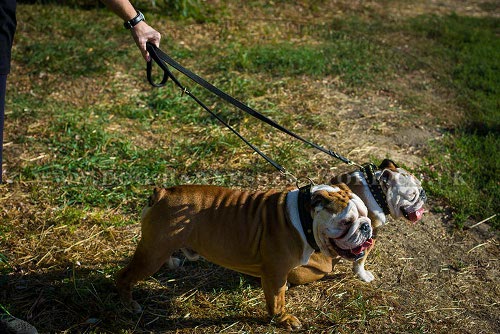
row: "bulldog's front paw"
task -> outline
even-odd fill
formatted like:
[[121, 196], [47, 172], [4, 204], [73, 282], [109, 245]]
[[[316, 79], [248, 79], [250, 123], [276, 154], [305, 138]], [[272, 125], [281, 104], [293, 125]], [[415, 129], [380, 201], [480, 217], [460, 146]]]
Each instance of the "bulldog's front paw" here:
[[301, 322], [298, 319], [298, 318], [290, 314], [285, 314], [281, 315], [278, 320], [278, 324], [283, 327], [290, 331], [300, 329], [302, 326]]
[[368, 283], [374, 280], [375, 278], [373, 274], [369, 271], [363, 269], [361, 270], [355, 271], [355, 273], [360, 280]]

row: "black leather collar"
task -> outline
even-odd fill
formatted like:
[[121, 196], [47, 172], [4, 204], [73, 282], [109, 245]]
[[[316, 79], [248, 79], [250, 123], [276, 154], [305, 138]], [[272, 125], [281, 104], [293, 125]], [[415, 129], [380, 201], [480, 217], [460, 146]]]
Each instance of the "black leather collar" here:
[[375, 177], [375, 170], [378, 168], [374, 164], [368, 163], [363, 165], [360, 169], [364, 176], [367, 182], [369, 189], [378, 205], [382, 208], [383, 212], [387, 215], [390, 214], [390, 210], [387, 204], [386, 196], [381, 187], [378, 181]]
[[299, 216], [302, 228], [305, 234], [308, 244], [316, 251], [321, 251], [315, 240], [313, 230], [313, 220], [310, 212], [311, 206], [311, 184], [299, 188], [298, 201], [298, 208]]

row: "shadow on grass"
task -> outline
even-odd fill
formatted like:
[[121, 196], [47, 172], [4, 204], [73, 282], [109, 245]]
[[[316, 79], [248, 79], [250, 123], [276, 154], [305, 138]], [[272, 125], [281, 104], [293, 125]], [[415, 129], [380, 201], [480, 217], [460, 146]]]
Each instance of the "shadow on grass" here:
[[[269, 324], [269, 319], [264, 315], [265, 309], [256, 316], [244, 316], [236, 306], [232, 311], [211, 316], [200, 304], [196, 295], [200, 294], [210, 299], [222, 294], [230, 294], [249, 287], [258, 289], [259, 281], [208, 263], [204, 261], [186, 265], [174, 271], [164, 267], [153, 278], [138, 284], [134, 290], [134, 297], [143, 307], [142, 314], [135, 314], [125, 308], [119, 299], [113, 280], [113, 272], [109, 269], [75, 267], [72, 263], [63, 268], [42, 270], [27, 274], [19, 270], [0, 276], [0, 302], [12, 315], [26, 320], [36, 327], [40, 333], [52, 333], [63, 332], [77, 333], [93, 331], [101, 333], [134, 332], [162, 332], [172, 330], [207, 327], [216, 325], [222, 328], [240, 322], [258, 325]], [[122, 267], [123, 263], [116, 263], [112, 270]], [[111, 268], [107, 262], [106, 267]]]

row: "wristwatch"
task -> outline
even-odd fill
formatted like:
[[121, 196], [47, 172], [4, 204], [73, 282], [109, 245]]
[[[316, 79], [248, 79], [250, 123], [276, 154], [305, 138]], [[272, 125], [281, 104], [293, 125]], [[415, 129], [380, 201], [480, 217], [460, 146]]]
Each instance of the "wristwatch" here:
[[139, 11], [137, 11], [137, 15], [133, 18], [131, 20], [127, 21], [124, 22], [124, 27], [127, 29], [131, 29], [135, 26], [140, 22], [145, 20], [145, 18], [143, 14]]

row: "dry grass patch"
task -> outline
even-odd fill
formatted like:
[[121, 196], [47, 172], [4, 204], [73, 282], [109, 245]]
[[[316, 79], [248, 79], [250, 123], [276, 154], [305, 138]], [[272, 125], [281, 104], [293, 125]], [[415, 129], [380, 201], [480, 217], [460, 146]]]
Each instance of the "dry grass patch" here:
[[[120, 304], [113, 283], [113, 275], [130, 257], [140, 236], [137, 220], [153, 184], [207, 183], [252, 189], [283, 188], [290, 183], [171, 86], [155, 91], [144, 82], [144, 65], [123, 31], [90, 31], [93, 52], [75, 43], [54, 53], [54, 45], [72, 38], [67, 30], [47, 37], [35, 13], [50, 13], [53, 18], [51, 29], [65, 29], [65, 18], [71, 17], [71, 33], [82, 37], [91, 18], [105, 29], [116, 24], [116, 18], [97, 10], [85, 11], [63, 7], [20, 4], [16, 54], [33, 50], [50, 52], [50, 58], [31, 63], [17, 57], [9, 83], [5, 159], [8, 183], [0, 186], [0, 304], [15, 316], [27, 319], [43, 333], [204, 333], [209, 332], [284, 333], [267, 317], [260, 281], [204, 262], [186, 262], [176, 272], [165, 268], [138, 286], [133, 294], [144, 307], [144, 313], [134, 316]], [[203, 23], [177, 21], [158, 13], [150, 21], [166, 35], [161, 46], [187, 67], [300, 134], [360, 162], [375, 161], [388, 157], [418, 172], [429, 149], [428, 140], [439, 136], [442, 129], [454, 124], [459, 111], [448, 88], [444, 89], [426, 64], [405, 58], [413, 49], [397, 49], [412, 41], [380, 23], [394, 15], [395, 24], [420, 11], [428, 12], [438, 7], [469, 11], [464, 6], [450, 2], [394, 3], [338, 1], [314, 3], [277, 2], [272, 6], [259, 2], [246, 3], [228, 2], [219, 13], [223, 17]], [[341, 263], [323, 280], [287, 291], [287, 306], [304, 323], [303, 333], [493, 333], [498, 329], [499, 265], [498, 235], [484, 223], [464, 232], [452, 228], [447, 206], [431, 198], [424, 222], [414, 225], [394, 221], [381, 232], [380, 241], [367, 266], [377, 277], [371, 285], [355, 280], [350, 263]], [[199, 95], [243, 132], [241, 133], [296, 175], [306, 175], [321, 183], [350, 168], [306, 147], [221, 104], [198, 90]], [[72, 55], [95, 61], [102, 41], [117, 46], [92, 73], [75, 75], [69, 66], [55, 66]], [[301, 63], [297, 54], [311, 57], [314, 66]], [[483, 8], [480, 2], [473, 2], [473, 8]]]

